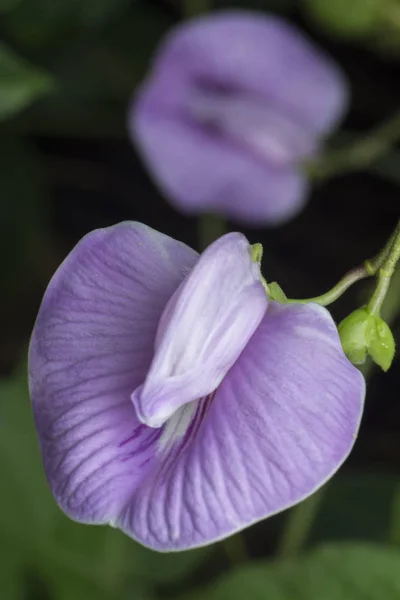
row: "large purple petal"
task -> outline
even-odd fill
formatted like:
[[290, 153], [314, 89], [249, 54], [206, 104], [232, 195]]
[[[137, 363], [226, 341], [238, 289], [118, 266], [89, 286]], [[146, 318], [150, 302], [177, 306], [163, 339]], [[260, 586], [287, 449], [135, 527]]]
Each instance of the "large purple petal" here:
[[108, 229], [98, 230], [86, 236], [70, 254], [54, 276], [45, 295], [32, 336], [29, 356], [30, 390], [45, 468], [52, 490], [61, 507], [72, 517], [80, 521], [96, 523], [113, 522], [154, 459], [154, 444], [163, 432], [145, 427], [138, 421], [130, 397], [133, 390], [143, 382], [151, 362], [158, 321], [167, 302], [197, 260], [197, 254], [185, 245], [138, 223], [127, 222]]
[[342, 73], [335, 63], [301, 31], [282, 19], [256, 12], [231, 10], [195, 19], [175, 28], [166, 39], [156, 59], [149, 83], [152, 87], [152, 101], [154, 109], [157, 101], [159, 111], [171, 116], [185, 110], [188, 96], [196, 86], [220, 90], [244, 92], [292, 115], [301, 123], [320, 133], [328, 131], [342, 115], [347, 103], [347, 86]]
[[277, 169], [285, 169], [288, 165], [297, 164], [303, 159], [309, 158], [316, 152], [317, 138], [314, 131], [310, 127], [298, 122], [280, 110], [259, 99], [251, 99], [242, 94], [233, 94], [217, 92], [210, 90], [196, 90], [189, 102], [191, 113], [199, 122], [222, 133], [233, 142], [252, 153], [253, 157], [266, 162]]
[[227, 142], [216, 137], [210, 137], [207, 131], [180, 120], [158, 118], [146, 110], [142, 112], [139, 105], [133, 129], [140, 139], [140, 146], [151, 171], [155, 173], [162, 188], [174, 204], [186, 213], [193, 214], [203, 211], [217, 211], [241, 222], [256, 223], [265, 222], [277, 224], [297, 214], [304, 205], [308, 189], [306, 178], [298, 171], [286, 168], [282, 169], [259, 160], [249, 153], [244, 153]]
[[145, 544], [160, 550], [177, 550], [206, 544], [222, 538], [300, 501], [321, 486], [338, 468], [350, 452], [359, 427], [365, 392], [365, 383], [359, 371], [351, 365], [344, 355], [335, 325], [327, 311], [315, 305], [281, 305], [271, 303], [261, 324], [246, 348], [213, 397], [200, 402], [196, 407], [195, 425], [190, 427], [187, 435], [171, 446], [159, 445], [159, 467], [148, 473], [118, 521], [118, 525], [126, 532]]
[[238, 233], [230, 233], [220, 238], [206, 249], [187, 278], [183, 282], [169, 302], [162, 316], [157, 333], [154, 357], [145, 381], [134, 393], [132, 397], [138, 416], [143, 423], [152, 427], [158, 427], [164, 424], [182, 405], [210, 394], [216, 389], [239, 356], [261, 321], [267, 308], [268, 300], [262, 283], [259, 264], [253, 261], [250, 244], [244, 236]]

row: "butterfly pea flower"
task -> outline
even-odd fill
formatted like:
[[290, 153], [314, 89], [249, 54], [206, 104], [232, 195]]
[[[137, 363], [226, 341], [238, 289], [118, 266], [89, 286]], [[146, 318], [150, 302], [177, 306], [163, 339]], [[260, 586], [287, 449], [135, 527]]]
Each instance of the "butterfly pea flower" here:
[[347, 84], [337, 65], [300, 31], [279, 18], [255, 12], [239, 11], [226, 11], [195, 19], [178, 26], [168, 35], [155, 57], [152, 69], [133, 102], [129, 118], [130, 132], [149, 169], [163, 192], [177, 208], [187, 213], [218, 212], [241, 222], [277, 224], [293, 216], [302, 208], [308, 193], [308, 182], [301, 164], [317, 155], [323, 138], [335, 127], [347, 106]]
[[43, 299], [31, 339], [29, 354], [30, 392], [45, 470], [53, 493], [60, 507], [73, 519], [87, 524], [111, 524], [148, 547], [161, 551], [181, 550], [212, 543], [294, 504], [311, 494], [337, 470], [351, 450], [360, 420], [365, 390], [364, 378], [344, 355], [336, 327], [327, 310], [316, 305], [282, 304], [268, 300], [256, 255], [246, 238], [240, 233], [228, 233], [213, 243], [200, 255], [184, 244], [139, 223], [127, 222], [89, 233], [75, 247], [53, 277]]

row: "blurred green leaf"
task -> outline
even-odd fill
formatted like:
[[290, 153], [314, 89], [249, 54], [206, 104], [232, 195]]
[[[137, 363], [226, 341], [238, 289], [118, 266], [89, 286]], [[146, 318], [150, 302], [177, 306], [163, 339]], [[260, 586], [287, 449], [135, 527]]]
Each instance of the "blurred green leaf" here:
[[135, 559], [131, 566], [131, 572], [132, 580], [138, 580], [144, 582], [152, 582], [157, 585], [171, 584], [187, 577], [211, 555], [216, 547], [192, 550], [180, 553], [167, 553], [163, 554], [157, 553], [136, 544]]
[[19, 0], [18, 6], [8, 15], [6, 23], [9, 32], [19, 43], [34, 47], [48, 44], [60, 37], [70, 40], [80, 35], [80, 29], [96, 28], [105, 24], [110, 19], [122, 12], [129, 4], [129, 0], [34, 0]]
[[[125, 82], [129, 86], [125, 88], [131, 96], [134, 87], [147, 73], [159, 45], [172, 26], [176, 25], [176, 20], [157, 6], [145, 0], [136, 0], [125, 15], [106, 30], [103, 40], [111, 52], [121, 59], [121, 66], [124, 70], [127, 77]], [[112, 67], [105, 62], [105, 66]]]
[[117, 530], [107, 527], [86, 526], [72, 522], [57, 507], [45, 480], [28, 395], [26, 369], [23, 365], [9, 381], [0, 381], [0, 478], [2, 491], [0, 497], [0, 533], [1, 545], [13, 560], [13, 570], [8, 565], [6, 572], [0, 554], [0, 581], [6, 578], [10, 589], [15, 581], [28, 569], [33, 570], [56, 600], [115, 600], [122, 597], [129, 585], [142, 600], [156, 586], [173, 582], [187, 576], [209, 556], [210, 551], [206, 549], [180, 554], [160, 554], [142, 547]]
[[399, 482], [394, 493], [393, 498], [390, 514], [390, 524], [389, 539], [392, 544], [400, 548], [400, 482]]
[[15, 8], [22, 0], [0, 0], [0, 14], [3, 13], [7, 12]]
[[48, 492], [43, 470], [39, 459], [36, 439], [34, 434], [25, 373], [21, 370], [12, 380], [0, 383], [0, 476], [3, 492], [1, 496], [0, 525], [3, 532], [9, 536], [18, 536], [18, 539], [24, 540], [26, 533], [31, 533], [34, 526], [40, 531], [45, 533], [56, 513], [57, 509]]
[[297, 559], [271, 563], [263, 562], [238, 569], [204, 591], [188, 595], [184, 600], [242, 600], [246, 598], [254, 600], [397, 600], [400, 596], [400, 552], [379, 546], [356, 544], [332, 544], [320, 548], [306, 556]]
[[126, 135], [126, 114], [129, 102], [136, 87], [147, 73], [153, 55], [163, 36], [176, 20], [158, 5], [142, 0], [136, 0], [120, 16], [108, 22], [101, 35], [81, 38], [71, 36], [69, 31], [67, 40], [62, 40], [61, 36], [57, 36], [57, 48], [41, 50], [42, 59], [55, 74], [57, 81], [57, 90], [19, 118], [18, 124], [21, 129], [40, 133], [57, 133], [63, 135], [93, 136]]
[[328, 485], [323, 497], [310, 534], [310, 542], [315, 543], [330, 540], [334, 541], [343, 539], [364, 540], [382, 542], [388, 539], [390, 527], [391, 508], [395, 492], [399, 482], [399, 478], [388, 474], [368, 473], [345, 473], [337, 475]]
[[381, 0], [303, 0], [306, 9], [317, 25], [329, 32], [336, 35], [350, 38], [364, 36], [370, 34], [375, 25], [381, 4]]
[[20, 566], [18, 553], [8, 547], [7, 540], [0, 536], [0, 583], [1, 597], [5, 600], [21, 600], [22, 594], [22, 584], [19, 569]]
[[40, 281], [42, 285], [46, 283], [57, 265], [57, 252], [49, 238], [50, 221], [47, 183], [43, 171], [41, 157], [36, 148], [25, 140], [9, 135], [3, 134], [0, 139], [0, 195], [2, 199], [2, 210], [0, 214], [0, 226], [2, 233], [0, 240], [0, 265], [3, 281], [7, 287], [11, 302], [6, 307], [10, 312], [18, 308], [18, 302], [26, 303], [23, 293], [31, 290], [33, 281]]
[[41, 96], [53, 89], [53, 80], [51, 76], [43, 70], [29, 63], [29, 62], [15, 54], [11, 49], [4, 44], [0, 42], [0, 121], [9, 118], [20, 111], [24, 109]]

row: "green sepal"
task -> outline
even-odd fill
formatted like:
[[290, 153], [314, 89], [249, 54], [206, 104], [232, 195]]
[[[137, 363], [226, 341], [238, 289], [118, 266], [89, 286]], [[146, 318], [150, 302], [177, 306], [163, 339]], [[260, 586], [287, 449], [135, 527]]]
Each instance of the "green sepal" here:
[[360, 365], [364, 363], [368, 355], [370, 356], [373, 361], [385, 371], [387, 371], [392, 363], [395, 351], [395, 342], [390, 328], [380, 316], [371, 314], [365, 306], [356, 310], [346, 317], [339, 325], [338, 329], [342, 344], [343, 349], [348, 359], [355, 365]]
[[277, 282], [272, 282], [268, 284], [268, 294], [270, 299], [282, 303], [286, 303], [287, 301], [287, 297]]
[[366, 330], [366, 338], [368, 346], [368, 352], [373, 361], [382, 368], [385, 372], [391, 367], [395, 352], [395, 341], [392, 333], [386, 322], [380, 317], [375, 316], [375, 322], [371, 321], [368, 322]]

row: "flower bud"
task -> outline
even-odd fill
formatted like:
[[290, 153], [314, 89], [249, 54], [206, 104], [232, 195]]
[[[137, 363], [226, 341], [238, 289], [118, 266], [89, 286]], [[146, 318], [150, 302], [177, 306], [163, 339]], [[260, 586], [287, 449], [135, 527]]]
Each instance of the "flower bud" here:
[[395, 343], [392, 332], [386, 322], [385, 322], [378, 316], [374, 318], [375, 322], [371, 321], [368, 322], [366, 332], [366, 337], [368, 345], [368, 352], [373, 361], [382, 368], [382, 370], [386, 371], [390, 368], [395, 352]]
[[360, 365], [365, 362], [367, 355], [366, 330], [370, 315], [364, 307], [356, 310], [349, 315], [339, 324], [338, 329], [342, 344], [343, 349], [350, 362], [356, 365]]
[[344, 351], [350, 362], [356, 365], [360, 365], [364, 363], [368, 355], [378, 365], [386, 372], [389, 368], [393, 360], [395, 349], [395, 342], [391, 331], [389, 327], [380, 316], [371, 314], [365, 307], [356, 310], [346, 317], [340, 324], [338, 329]]

